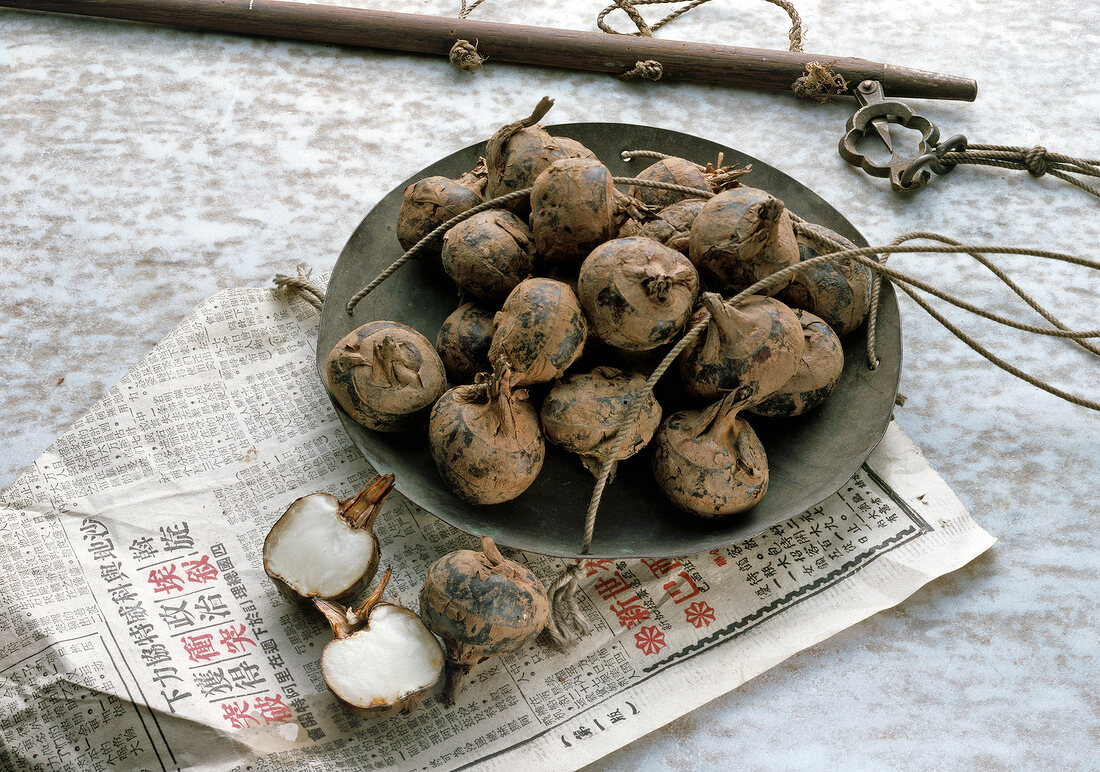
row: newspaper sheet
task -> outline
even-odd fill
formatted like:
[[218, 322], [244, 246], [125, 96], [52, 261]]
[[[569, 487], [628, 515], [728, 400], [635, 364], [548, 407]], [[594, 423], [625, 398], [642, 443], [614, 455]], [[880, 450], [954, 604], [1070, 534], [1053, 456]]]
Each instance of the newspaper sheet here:
[[[261, 570], [261, 546], [269, 528], [294, 498], [320, 490], [347, 497], [373, 474], [341, 428], [315, 370], [316, 311], [274, 290], [238, 288], [209, 298], [3, 493], [0, 523], [0, 763], [6, 769], [106, 770], [110, 769], [345, 770], [576, 769], [723, 694], [795, 653], [905, 598], [931, 579], [964, 565], [993, 543], [895, 424], [860, 473], [827, 502], [740, 543], [675, 560], [587, 560], [579, 601], [595, 631], [568, 655], [537, 646], [483, 663], [453, 708], [430, 697], [415, 714], [383, 720], [358, 719], [339, 707], [322, 684], [318, 659], [331, 632], [318, 614], [283, 598]], [[426, 566], [444, 553], [476, 542], [395, 494], [377, 523], [385, 564], [394, 567], [387, 599], [414, 608]], [[534, 554], [511, 553], [547, 582], [559, 575], [563, 562]]]

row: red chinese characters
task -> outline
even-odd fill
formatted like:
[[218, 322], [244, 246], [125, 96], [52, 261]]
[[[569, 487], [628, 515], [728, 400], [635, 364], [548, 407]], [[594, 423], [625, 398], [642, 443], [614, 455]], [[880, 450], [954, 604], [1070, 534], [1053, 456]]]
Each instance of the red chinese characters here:
[[246, 701], [238, 701], [240, 702], [222, 703], [223, 717], [230, 725], [233, 729], [243, 729], [248, 727], [250, 721], [259, 726], [261, 720], [249, 713], [249, 703]]
[[222, 703], [222, 718], [234, 729], [244, 729], [254, 725], [259, 726], [261, 722], [265, 725], [286, 722], [294, 717], [291, 708], [285, 703], [283, 694], [276, 694], [272, 696], [257, 697], [253, 702], [251, 711], [249, 701], [244, 700]]
[[255, 700], [255, 707], [259, 712], [266, 724], [279, 723], [290, 720], [293, 716], [292, 712], [288, 706], [283, 702], [283, 695], [277, 694], [273, 697], [260, 697]]
[[188, 582], [198, 584], [204, 584], [208, 582], [216, 580], [218, 576], [218, 569], [213, 565], [209, 563], [210, 557], [204, 554], [199, 560], [182, 561], [180, 565], [184, 568]]
[[[690, 575], [685, 571], [679, 571], [677, 578], [666, 583], [662, 586], [677, 605], [684, 602], [700, 593], [700, 589]], [[686, 584], [686, 588], [682, 586], [678, 580], [682, 580]]]
[[[159, 593], [169, 594], [182, 591], [186, 583], [195, 584], [205, 584], [218, 578], [219, 572], [216, 566], [210, 563], [210, 556], [202, 555], [199, 559], [181, 561], [178, 566], [174, 563], [153, 568], [149, 571], [147, 581], [153, 588], [154, 594]], [[179, 573], [182, 567], [183, 575]]]
[[219, 628], [220, 640], [220, 644], [227, 647], [228, 652], [233, 653], [243, 653], [247, 650], [245, 645], [250, 644], [253, 648], [257, 645], [255, 641], [245, 636], [245, 624], [240, 624], [235, 628], [232, 624], [225, 628]]
[[609, 607], [610, 611], [615, 614], [621, 626], [629, 630], [643, 621], [650, 618], [650, 611], [642, 604], [640, 595], [635, 592], [624, 598], [620, 597], [632, 589], [631, 584], [623, 577], [619, 571], [615, 571], [609, 575], [603, 576], [595, 583], [594, 588], [603, 600], [612, 602]]
[[159, 567], [150, 570], [148, 576], [147, 583], [153, 587], [154, 594], [161, 593], [169, 594], [174, 591], [177, 592], [183, 590], [184, 586], [184, 579], [177, 574], [177, 567], [174, 563], [169, 565]]
[[213, 647], [213, 636], [209, 634], [196, 635], [184, 636], [181, 640], [184, 650], [190, 660], [196, 663], [202, 663], [220, 656], [220, 652]]
[[644, 558], [640, 561], [648, 567], [653, 574], [655, 578], [659, 578], [681, 567], [680, 561], [673, 558], [660, 558], [654, 559]]

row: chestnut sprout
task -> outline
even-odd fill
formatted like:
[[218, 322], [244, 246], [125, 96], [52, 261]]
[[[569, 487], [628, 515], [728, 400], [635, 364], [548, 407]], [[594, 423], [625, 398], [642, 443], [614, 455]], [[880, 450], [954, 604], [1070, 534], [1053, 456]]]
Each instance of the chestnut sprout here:
[[[536, 177], [554, 161], [572, 157], [595, 158], [594, 154], [574, 139], [553, 137], [538, 123], [553, 105], [553, 100], [543, 97], [529, 117], [503, 126], [487, 141], [486, 156], [488, 178], [487, 195], [492, 198], [531, 187]], [[519, 206], [520, 211], [526, 207]]]
[[770, 417], [788, 417], [801, 415], [820, 406], [838, 385], [844, 365], [844, 356], [839, 337], [823, 320], [805, 310], [795, 308], [795, 313], [802, 325], [804, 336], [804, 349], [797, 372], [774, 393], [765, 400], [750, 407], [749, 412]]
[[595, 248], [581, 266], [578, 282], [579, 299], [596, 336], [613, 346], [634, 351], [649, 350], [670, 341], [680, 333], [691, 316], [699, 289], [699, 279], [696, 269], [686, 257], [650, 238], [629, 237], [610, 240]]
[[738, 390], [746, 401], [759, 402], [780, 388], [798, 369], [804, 346], [802, 326], [794, 312], [780, 301], [762, 296], [749, 296], [740, 306], [725, 302], [715, 293], [703, 293], [702, 306], [711, 316], [703, 335], [685, 349], [679, 359], [681, 381], [687, 396], [700, 401], [712, 401], [733, 390]]
[[575, 158], [556, 161], [542, 171], [532, 185], [530, 222], [537, 252], [548, 263], [577, 263], [595, 247], [612, 237], [628, 216], [645, 217], [635, 206], [635, 201], [619, 192], [614, 186], [612, 175], [605, 165], [596, 159]]
[[[873, 277], [871, 269], [860, 262], [844, 260], [834, 263], [825, 263], [806, 269], [792, 277], [789, 284], [777, 296], [791, 306], [804, 309], [821, 318], [839, 335], [844, 336], [855, 330], [862, 324], [868, 313]], [[845, 249], [857, 249], [856, 245], [836, 232], [819, 225], [807, 223], [800, 227], [809, 233], [798, 233], [797, 238], [800, 260], [805, 261], [836, 250], [825, 246], [814, 235], [833, 239], [841, 243]]]
[[496, 316], [496, 328], [489, 351], [490, 361], [495, 363], [503, 356], [513, 370], [514, 385], [528, 385], [546, 382], [560, 377], [581, 355], [587, 336], [587, 322], [576, 296], [566, 283], [546, 278], [531, 278], [522, 282], [511, 292]]
[[441, 257], [444, 270], [458, 285], [476, 298], [484, 300], [501, 300], [521, 281], [529, 276], [534, 264], [534, 248], [530, 231], [525, 223], [507, 210], [488, 210], [477, 214], [455, 225], [445, 233]]
[[469, 302], [461, 305], [445, 319], [438, 332], [435, 346], [452, 384], [472, 383], [476, 373], [490, 371], [488, 351], [495, 328], [494, 312], [481, 304]]
[[617, 432], [621, 430], [629, 432], [616, 461], [632, 457], [648, 444], [661, 419], [661, 408], [653, 394], [648, 394], [643, 405], [636, 413], [633, 425], [623, 430], [622, 425], [632, 401], [638, 398], [646, 382], [646, 377], [638, 373], [627, 373], [612, 367], [598, 367], [588, 373], [570, 375], [553, 386], [545, 398], [540, 413], [541, 424], [548, 439], [566, 450], [579, 455], [583, 464], [593, 475], [598, 476], [602, 465], [612, 450]]
[[[692, 198], [679, 201], [659, 211], [654, 219], [638, 226], [636, 235], [652, 238], [687, 256], [689, 249], [689, 236], [691, 227], [706, 201]], [[619, 235], [628, 235], [621, 231]]]
[[[439, 176], [432, 176], [413, 183], [405, 188], [397, 222], [396, 235], [402, 247], [406, 251], [442, 224], [467, 210], [484, 202], [485, 198], [486, 171], [483, 159], [474, 170], [465, 173], [456, 179]], [[440, 244], [434, 246], [437, 255]]]
[[[689, 255], [705, 282], [714, 290], [725, 293], [739, 292], [770, 275], [799, 261], [798, 247], [790, 217], [782, 201], [759, 189], [741, 186], [722, 192], [706, 202], [691, 227], [689, 238]], [[767, 294], [776, 294], [786, 283], [771, 289]]]
[[[696, 164], [683, 158], [671, 156], [655, 162], [636, 175], [637, 179], [670, 184], [697, 189], [710, 194], [711, 189], [701, 168]], [[632, 186], [626, 193], [637, 200], [656, 209], [662, 209], [680, 201], [691, 197], [689, 193], [665, 190], [646, 186]]]

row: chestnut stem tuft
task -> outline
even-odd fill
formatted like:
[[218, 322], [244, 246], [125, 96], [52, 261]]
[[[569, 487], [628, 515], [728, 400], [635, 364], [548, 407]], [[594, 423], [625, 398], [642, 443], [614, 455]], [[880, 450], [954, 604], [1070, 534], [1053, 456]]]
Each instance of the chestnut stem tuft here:
[[392, 567], [387, 567], [386, 571], [376, 587], [354, 610], [354, 614], [359, 620], [364, 621], [367, 619], [372, 608], [380, 602], [392, 573]]
[[356, 529], [371, 530], [375, 519], [380, 511], [386, 498], [393, 487], [395, 478], [392, 474], [378, 475], [368, 483], [353, 497], [340, 502], [340, 514], [346, 521]]
[[482, 552], [489, 561], [492, 566], [500, 565], [505, 559], [499, 551], [493, 539], [487, 535], [481, 536], [481, 548]]

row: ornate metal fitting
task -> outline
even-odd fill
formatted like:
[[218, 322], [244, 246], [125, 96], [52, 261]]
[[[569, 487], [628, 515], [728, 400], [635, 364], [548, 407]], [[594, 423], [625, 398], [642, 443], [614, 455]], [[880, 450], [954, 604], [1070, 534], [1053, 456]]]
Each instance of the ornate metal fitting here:
[[[924, 186], [931, 176], [929, 169], [943, 175], [955, 165], [944, 162], [942, 157], [945, 152], [965, 149], [966, 138], [958, 135], [939, 145], [939, 130], [932, 122], [917, 114], [903, 102], [885, 99], [881, 83], [871, 80], [862, 81], [853, 92], [861, 106], [847, 122], [847, 130], [838, 147], [840, 155], [849, 163], [859, 167], [872, 176], [890, 179], [892, 189], [897, 192], [912, 192]], [[890, 123], [920, 132], [919, 156], [915, 158], [901, 155], [893, 148], [890, 135]], [[857, 144], [873, 130], [891, 154], [890, 160], [884, 164], [874, 162], [856, 148]]]

